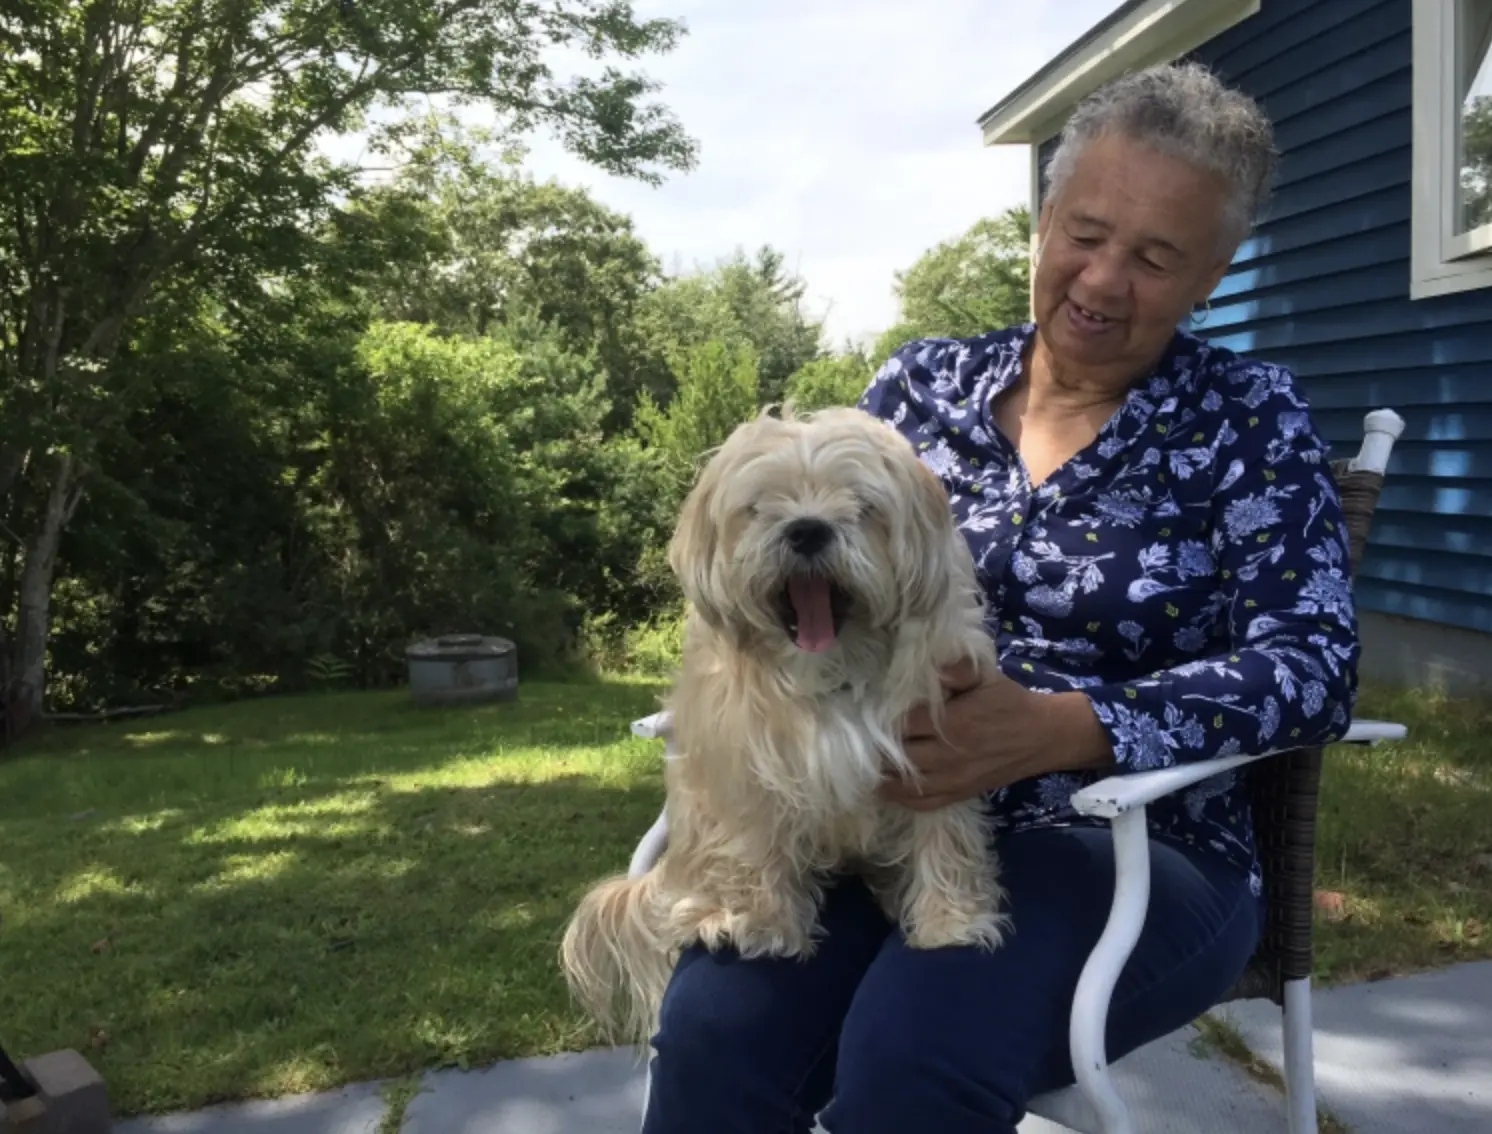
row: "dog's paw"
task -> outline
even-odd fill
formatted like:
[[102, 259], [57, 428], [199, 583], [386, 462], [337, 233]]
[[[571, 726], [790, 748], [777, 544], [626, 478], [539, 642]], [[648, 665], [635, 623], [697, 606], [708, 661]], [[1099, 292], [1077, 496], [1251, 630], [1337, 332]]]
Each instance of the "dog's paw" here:
[[964, 911], [952, 909], [928, 910], [924, 909], [902, 930], [908, 945], [917, 949], [931, 949], [953, 947], [974, 947], [990, 951], [1000, 947], [1009, 928], [1008, 916], [988, 911]]
[[811, 957], [817, 949], [811, 926], [805, 928], [794, 925], [765, 922], [758, 918], [736, 911], [718, 910], [700, 917], [693, 929], [698, 941], [713, 953], [729, 947], [743, 957]]

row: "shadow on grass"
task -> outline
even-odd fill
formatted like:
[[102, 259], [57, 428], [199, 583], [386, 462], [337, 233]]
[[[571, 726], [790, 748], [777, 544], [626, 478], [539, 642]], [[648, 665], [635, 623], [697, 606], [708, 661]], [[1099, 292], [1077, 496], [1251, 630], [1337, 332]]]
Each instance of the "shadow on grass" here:
[[[171, 1111], [242, 1098], [281, 1095], [444, 1066], [476, 1066], [501, 1058], [581, 1048], [593, 1041], [571, 1009], [554, 957], [563, 924], [584, 886], [624, 865], [662, 801], [661, 767], [651, 746], [635, 741], [603, 753], [605, 771], [566, 772], [564, 751], [553, 752], [546, 778], [505, 779], [499, 756], [488, 760], [489, 782], [471, 784], [326, 778], [291, 788], [198, 802], [148, 815], [110, 817], [105, 810], [77, 821], [9, 820], [3, 828], [0, 1018], [7, 1048], [21, 1057], [66, 1046], [82, 1050], [105, 1076], [118, 1114]], [[422, 756], [433, 766], [451, 753]]]

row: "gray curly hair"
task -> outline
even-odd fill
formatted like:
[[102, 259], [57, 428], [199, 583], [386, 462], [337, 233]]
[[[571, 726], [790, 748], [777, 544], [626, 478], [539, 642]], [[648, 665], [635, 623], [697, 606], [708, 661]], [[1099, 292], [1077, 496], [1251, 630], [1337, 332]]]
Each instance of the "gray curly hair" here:
[[1224, 211], [1222, 241], [1231, 250], [1244, 240], [1268, 197], [1277, 163], [1272, 124], [1252, 98], [1223, 84], [1209, 69], [1194, 63], [1160, 65], [1122, 76], [1086, 97], [1068, 119], [1046, 173], [1049, 197], [1056, 197], [1069, 177], [1082, 150], [1090, 142], [1104, 135], [1116, 135], [1154, 148], [1219, 176], [1229, 189]]

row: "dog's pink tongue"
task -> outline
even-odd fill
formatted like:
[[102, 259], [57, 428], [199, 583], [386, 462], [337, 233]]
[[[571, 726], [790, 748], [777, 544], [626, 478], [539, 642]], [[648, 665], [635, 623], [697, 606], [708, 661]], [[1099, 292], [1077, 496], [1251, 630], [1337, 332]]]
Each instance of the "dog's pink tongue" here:
[[789, 598], [795, 610], [797, 623], [796, 643], [799, 648], [811, 652], [822, 652], [832, 645], [836, 637], [832, 609], [829, 583], [824, 577], [813, 574], [794, 574], [788, 581]]

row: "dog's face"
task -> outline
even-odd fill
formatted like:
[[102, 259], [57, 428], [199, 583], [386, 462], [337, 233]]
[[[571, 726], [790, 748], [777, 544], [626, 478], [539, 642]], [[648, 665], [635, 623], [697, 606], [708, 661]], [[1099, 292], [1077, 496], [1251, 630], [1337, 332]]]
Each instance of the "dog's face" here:
[[954, 525], [943, 486], [891, 426], [857, 409], [831, 409], [806, 418], [761, 416], [739, 427], [709, 461], [684, 505], [670, 549], [670, 562], [690, 603], [711, 627], [732, 637], [739, 648], [762, 646], [821, 655], [852, 636], [889, 630], [908, 618], [929, 618], [959, 579], [960, 559], [969, 553]]

